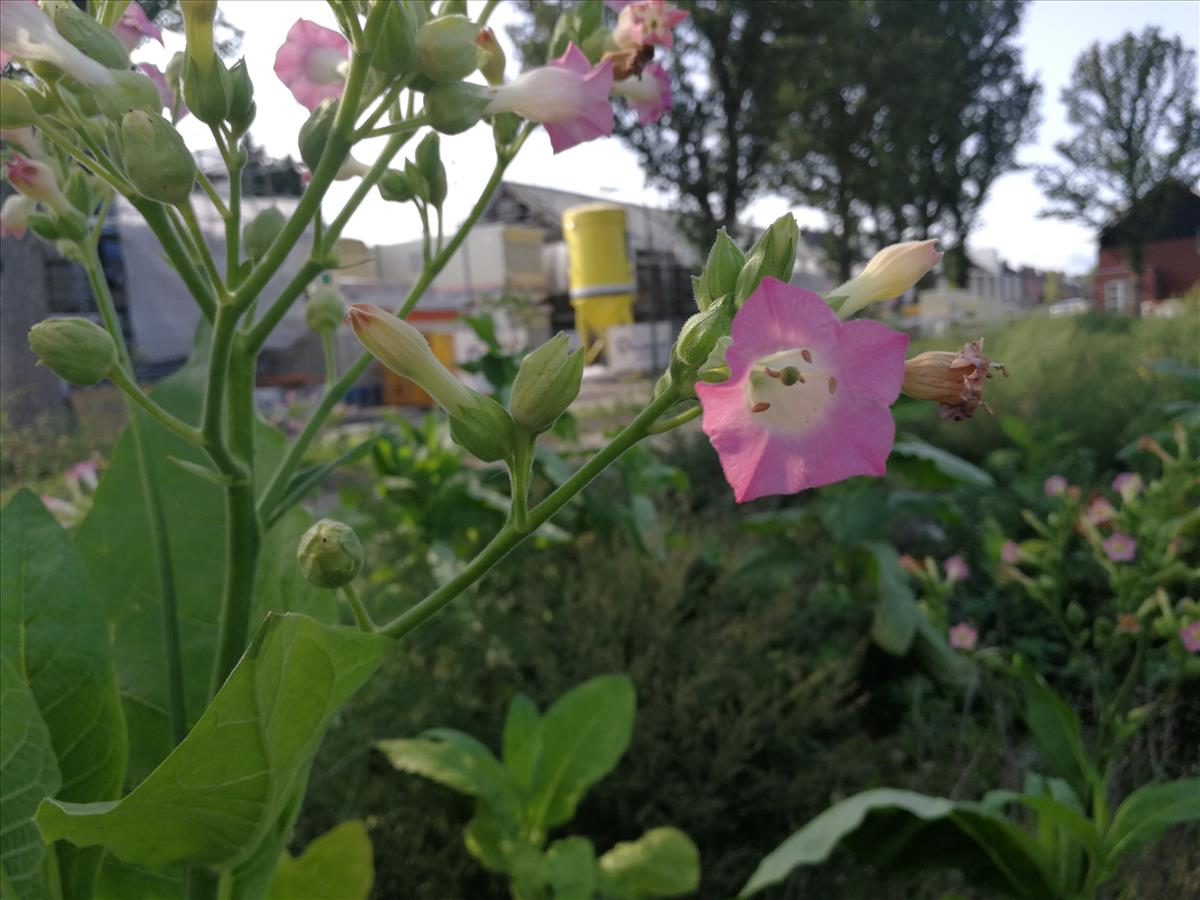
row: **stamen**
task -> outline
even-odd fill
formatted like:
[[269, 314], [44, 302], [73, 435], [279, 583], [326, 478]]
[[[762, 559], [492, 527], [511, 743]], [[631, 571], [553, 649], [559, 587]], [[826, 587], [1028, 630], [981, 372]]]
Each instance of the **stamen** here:
[[764, 372], [768, 377], [775, 378], [780, 378], [782, 373], [769, 367], [765, 367]]
[[811, 364], [813, 359], [811, 352], [807, 348], [801, 349], [801, 354], [805, 361]]
[[836, 378], [831, 376], [828, 380], [828, 388], [830, 395], [834, 394], [837, 388], [837, 382]]
[[751, 412], [755, 413], [764, 412], [770, 408], [770, 404], [766, 402], [756, 402], [751, 408]]

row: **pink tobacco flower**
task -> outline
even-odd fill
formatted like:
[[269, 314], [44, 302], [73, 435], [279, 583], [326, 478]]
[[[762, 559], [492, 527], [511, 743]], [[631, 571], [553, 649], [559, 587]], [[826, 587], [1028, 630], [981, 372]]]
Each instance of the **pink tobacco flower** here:
[[30, 215], [36, 210], [36, 202], [30, 198], [20, 193], [12, 193], [0, 206], [0, 237], [10, 237], [21, 238], [25, 235]]
[[158, 91], [163, 107], [173, 114], [177, 114], [177, 119], [181, 119], [188, 114], [188, 110], [180, 97], [177, 111], [175, 105], [177, 100], [174, 90], [167, 80], [166, 76], [155, 65], [148, 63], [140, 63], [135, 67], [153, 81]]
[[1103, 541], [1103, 547], [1106, 554], [1112, 562], [1127, 562], [1135, 559], [1137, 543], [1135, 539], [1128, 535], [1121, 532], [1115, 532]]
[[18, 153], [13, 153], [6, 164], [6, 172], [9, 183], [19, 192], [32, 200], [41, 202], [61, 213], [73, 208], [60, 190], [54, 171], [45, 163], [27, 158]]
[[1200, 621], [1195, 621], [1181, 627], [1178, 633], [1186, 651], [1193, 654], [1200, 653]]
[[326, 28], [306, 19], [298, 19], [289, 31], [283, 44], [276, 54], [274, 72], [289, 89], [299, 103], [313, 112], [326, 98], [340, 98], [345, 86], [344, 64], [349, 56], [349, 42], [339, 32]]
[[665, 69], [657, 63], [650, 63], [644, 67], [640, 75], [635, 75], [614, 83], [613, 94], [624, 97], [638, 114], [639, 125], [653, 124], [672, 107], [672, 92], [670, 79]]
[[1128, 502], [1138, 495], [1143, 490], [1143, 481], [1138, 473], [1124, 472], [1115, 477], [1111, 486], [1113, 491], [1121, 495], [1122, 499]]
[[687, 18], [689, 13], [661, 0], [642, 0], [625, 4], [618, 10], [618, 20], [612, 36], [617, 46], [624, 49], [657, 45], [670, 49], [673, 45], [673, 28]]
[[137, 47], [143, 39], [149, 37], [163, 44], [162, 31], [144, 12], [138, 2], [133, 0], [126, 8], [117, 22], [113, 25], [112, 30], [124, 46], [131, 51]]
[[1068, 487], [1068, 483], [1065, 477], [1055, 474], [1047, 478], [1044, 483], [1043, 488], [1045, 495], [1053, 497], [1065, 495]]
[[862, 475], [883, 476], [896, 429], [888, 407], [899, 397], [908, 337], [874, 321], [843, 322], [818, 295], [766, 277], [734, 317], [727, 359], [730, 377], [721, 384], [696, 384], [703, 411], [703, 429], [718, 453], [727, 480], [738, 503], [773, 494], [788, 494]]
[[530, 121], [544, 124], [556, 154], [577, 144], [610, 135], [613, 127], [613, 114], [609, 95], [613, 85], [612, 62], [607, 58], [594, 68], [577, 45], [570, 43], [564, 55], [545, 66], [523, 73], [510, 84], [487, 88], [491, 99], [486, 109], [487, 114], [512, 112]]
[[978, 631], [972, 626], [965, 622], [961, 622], [949, 628], [949, 644], [953, 649], [970, 651], [975, 648], [978, 638]]
[[1097, 526], [1109, 524], [1117, 512], [1113, 506], [1106, 498], [1098, 496], [1090, 502], [1084, 513], [1085, 518], [1092, 524]]
[[964, 580], [970, 576], [970, 567], [962, 557], [957, 554], [946, 559], [943, 563], [943, 568], [949, 581], [952, 583]]
[[1015, 542], [1011, 540], [1006, 540], [1001, 548], [1000, 554], [1002, 562], [1010, 565], [1014, 565], [1021, 561], [1024, 555], [1019, 545]]

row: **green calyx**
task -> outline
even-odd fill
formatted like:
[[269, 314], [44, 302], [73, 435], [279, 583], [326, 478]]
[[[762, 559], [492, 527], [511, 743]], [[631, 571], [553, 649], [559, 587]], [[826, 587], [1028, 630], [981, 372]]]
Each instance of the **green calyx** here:
[[120, 132], [123, 163], [133, 185], [139, 192], [150, 199], [174, 205], [185, 203], [190, 195], [196, 176], [196, 164], [184, 141], [173, 126], [160, 115], [142, 110], [131, 110], [121, 119]]
[[512, 452], [517, 440], [516, 428], [513, 418], [507, 410], [492, 398], [471, 391], [472, 397], [458, 408], [457, 413], [451, 413], [450, 420], [451, 435], [455, 442], [482, 461], [491, 462], [506, 459]]
[[343, 523], [330, 519], [322, 519], [309, 528], [301, 538], [297, 552], [297, 560], [303, 576], [312, 584], [320, 588], [335, 589], [349, 584], [362, 570], [364, 559], [363, 549], [354, 531]]
[[105, 379], [118, 363], [118, 351], [112, 336], [97, 324], [81, 317], [69, 317], [47, 320], [37, 324], [29, 332], [29, 343], [40, 363], [71, 384], [82, 386], [94, 385]]
[[585, 357], [581, 348], [570, 352], [568, 336], [564, 333], [560, 333], [526, 356], [522, 362], [513, 384], [509, 404], [513, 420], [519, 426], [534, 435], [548, 430], [576, 398], [580, 390]]

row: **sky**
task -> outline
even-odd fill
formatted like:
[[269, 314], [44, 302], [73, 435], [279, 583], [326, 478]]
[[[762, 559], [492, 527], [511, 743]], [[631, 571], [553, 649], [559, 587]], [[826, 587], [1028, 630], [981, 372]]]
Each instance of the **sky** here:
[[[1200, 4], [1194, 0], [1036, 0], [1028, 8], [1019, 38], [1027, 70], [1042, 81], [1041, 120], [1036, 141], [1022, 148], [1017, 160], [1024, 166], [1055, 162], [1054, 143], [1071, 135], [1059, 96], [1077, 55], [1094, 41], [1111, 41], [1126, 31], [1157, 25], [1195, 50], [1200, 44]], [[998, 179], [986, 200], [971, 247], [996, 249], [1009, 264], [1084, 273], [1095, 259], [1094, 233], [1082, 226], [1036, 217], [1045, 202], [1030, 171], [1016, 171]], [[302, 17], [334, 28], [333, 16], [324, 0], [228, 0], [220, 5], [229, 20], [244, 31], [243, 49], [255, 87], [258, 115], [250, 133], [272, 156], [297, 155], [295, 137], [307, 114], [273, 73], [274, 56], [292, 23]], [[665, 208], [672, 206], [669, 194], [649, 188], [636, 156], [615, 138], [588, 142], [556, 156], [543, 129], [533, 134], [505, 176], [510, 180]], [[448, 226], [463, 219], [489, 176], [494, 156], [490, 130], [481, 125], [461, 135], [442, 139], [442, 152], [451, 188], [445, 211]], [[373, 191], [344, 232], [371, 245], [396, 243], [420, 236], [420, 223], [411, 204], [386, 203]], [[784, 198], [767, 195], [748, 207], [747, 218], [762, 226], [790, 209]], [[517, 75], [516, 59], [504, 27], [519, 15], [503, 1], [490, 22], [509, 55], [508, 78]], [[135, 59], [164, 64], [174, 50], [182, 49], [182, 36], [167, 34], [165, 49], [149, 41], [135, 53]], [[179, 127], [193, 149], [213, 145], [206, 128], [189, 116]], [[328, 218], [333, 216], [354, 188], [354, 182], [335, 183], [324, 204]], [[790, 207], [803, 227], [823, 227], [824, 219], [818, 210]], [[384, 142], [380, 139], [356, 147], [355, 157], [369, 164]], [[471, 0], [474, 15], [482, 0]]]

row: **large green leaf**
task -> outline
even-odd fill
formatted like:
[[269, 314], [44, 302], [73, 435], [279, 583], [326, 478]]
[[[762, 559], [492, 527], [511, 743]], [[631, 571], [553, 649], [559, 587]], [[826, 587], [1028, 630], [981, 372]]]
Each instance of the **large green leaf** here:
[[1103, 841], [1110, 861], [1115, 861], [1119, 856], [1135, 850], [1158, 837], [1165, 828], [1171, 825], [1200, 820], [1200, 777], [1142, 787], [1129, 795], [1116, 811]]
[[1056, 774], [1065, 779], [1078, 797], [1086, 801], [1099, 778], [1085, 748], [1078, 719], [1075, 713], [1030, 665], [1026, 660], [1018, 659], [1015, 664], [1022, 681], [1024, 700], [1022, 714], [1036, 741], [1043, 757]]
[[918, 438], [907, 436], [895, 442], [892, 449], [891, 462], [899, 462], [905, 459], [918, 460], [931, 466], [933, 470], [947, 479], [980, 487], [993, 487], [995, 482], [990, 474], [957, 456]]
[[598, 862], [607, 882], [617, 887], [621, 895], [635, 897], [672, 897], [693, 892], [698, 888], [700, 881], [700, 858], [698, 848], [687, 835], [675, 828], [661, 827], [649, 831], [636, 841], [619, 843], [601, 857]]
[[631, 740], [636, 707], [636, 696], [632, 681], [625, 675], [596, 677], [564, 694], [549, 707], [542, 720], [543, 747], [530, 802], [535, 824], [553, 827], [569, 820], [586, 790], [606, 775], [616, 766]]
[[[69, 537], [34, 494], [24, 490], [18, 493], [0, 515], [0, 531], [5, 536], [0, 546], [0, 655], [25, 677], [50, 734], [62, 781], [57, 798], [75, 803], [119, 798], [128, 757], [126, 731], [103, 611], [78, 554]], [[101, 860], [98, 852], [82, 852], [59, 847], [58, 862], [63, 891], [68, 896], [90, 895]]]
[[956, 868], [966, 872], [974, 885], [1033, 900], [1055, 900], [1058, 896], [1045, 870], [1046, 860], [1031, 837], [1006, 819], [993, 804], [959, 803], [902, 790], [882, 789], [863, 792], [833, 806], [792, 835], [762, 861], [739, 895], [744, 898], [785, 879], [796, 867], [824, 862], [841, 843], [875, 865], [901, 868], [931, 866]]
[[54, 794], [59, 789], [60, 779], [47, 727], [39, 712], [33, 695], [23, 676], [8, 659], [0, 659], [0, 889], [0, 893], [6, 898], [42, 897], [47, 895], [43, 873], [46, 847], [33, 820], [34, 812], [43, 799]]
[[590, 841], [578, 835], [552, 842], [542, 860], [543, 869], [546, 883], [554, 900], [572, 900], [576, 898], [589, 898], [594, 897], [598, 873], [595, 852]]
[[280, 817], [305, 774], [329, 719], [374, 671], [390, 641], [385, 637], [324, 625], [304, 616], [271, 614], [259, 630], [241, 660], [186, 738], [143, 783], [118, 802], [82, 804], [43, 801], [36, 818], [47, 840], [65, 839], [82, 846], [101, 845], [125, 862], [159, 870], [178, 865], [232, 866], [250, 856]]
[[522, 789], [527, 790], [532, 786], [533, 780], [542, 751], [542, 722], [537, 707], [531, 699], [523, 694], [516, 694], [510, 702], [504, 726], [502, 746], [502, 756], [505, 766]]
[[[153, 554], [144, 496], [132, 436], [127, 432], [119, 442], [97, 491], [93, 507], [76, 534], [76, 542], [103, 605], [113, 638], [117, 672], [130, 735], [129, 785], [146, 777], [171, 749], [166, 669], [163, 647], [160, 581]], [[211, 466], [200, 449], [151, 422], [145, 429], [151, 463], [164, 505], [179, 616], [188, 724], [195, 722], [206, 707], [224, 578], [225, 509], [222, 487], [181, 468], [171, 457], [204, 466]], [[266, 609], [301, 612], [327, 622], [336, 621], [336, 601], [332, 593], [288, 577], [300, 521], [307, 521], [303, 512], [294, 511], [264, 536], [254, 627]], [[205, 371], [203, 351], [181, 370], [158, 383], [152, 394], [157, 402], [185, 421], [199, 422]], [[260, 486], [283, 455], [285, 440], [278, 431], [260, 422], [256, 430], [256, 456]], [[290, 579], [281, 586], [280, 575]]]
[[864, 546], [873, 558], [876, 584], [879, 592], [871, 635], [876, 644], [890, 655], [903, 656], [908, 653], [920, 621], [924, 618], [908, 585], [906, 575], [899, 563], [899, 557], [890, 545], [872, 541]]
[[366, 900], [374, 879], [372, 846], [364, 823], [357, 819], [342, 823], [311, 842], [298, 858], [284, 852], [266, 895], [266, 900], [309, 900], [316, 897], [325, 900]]

